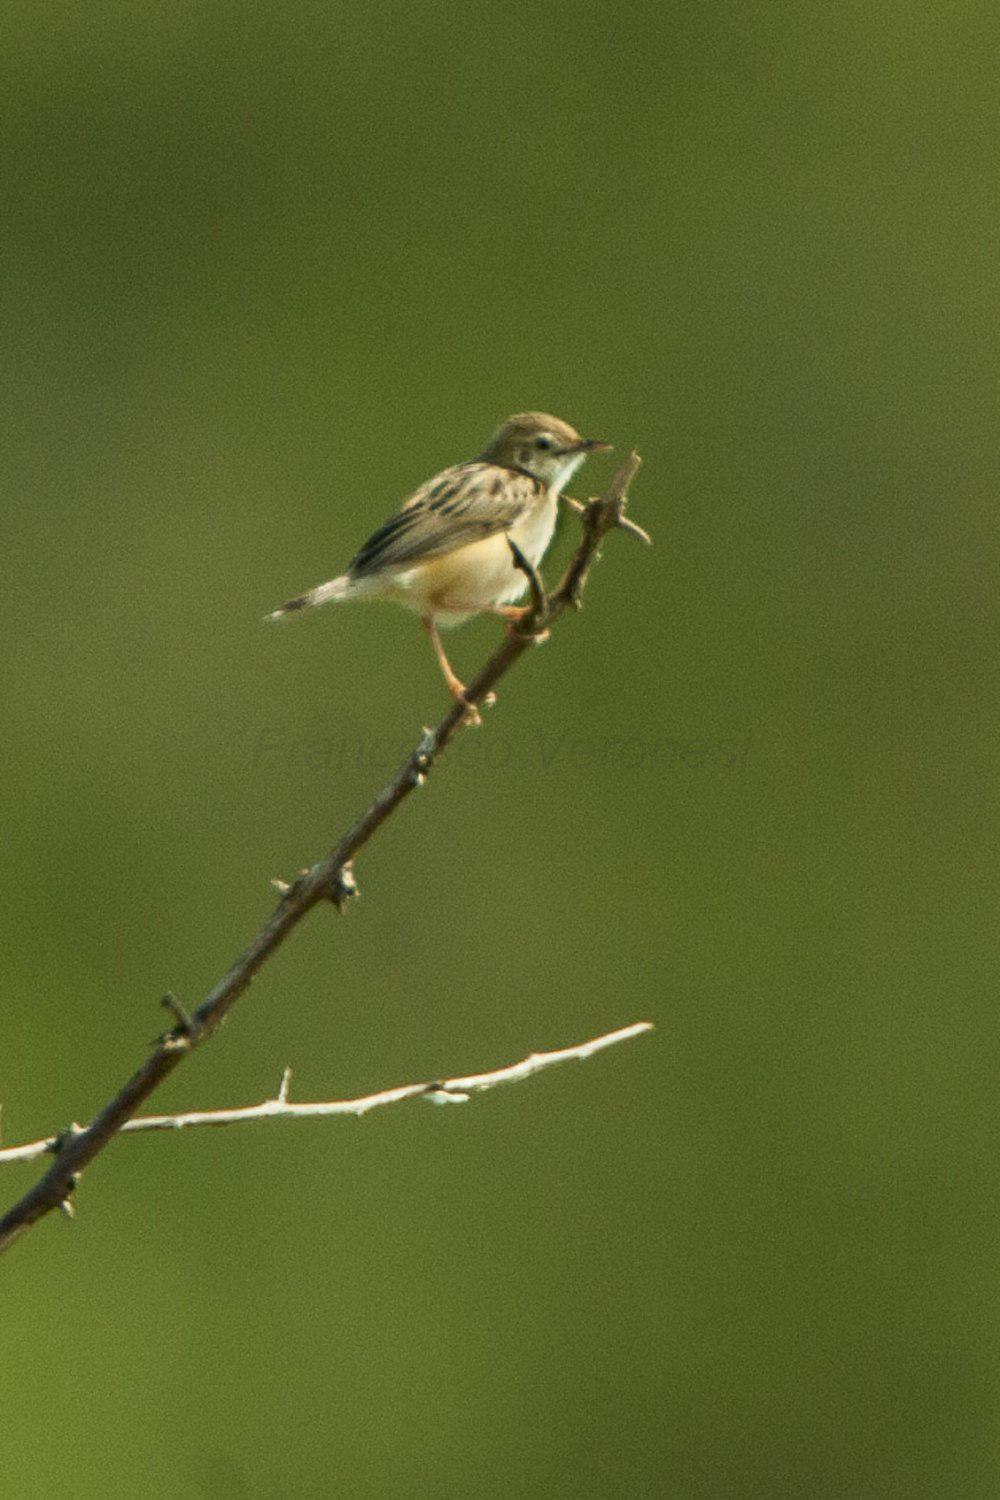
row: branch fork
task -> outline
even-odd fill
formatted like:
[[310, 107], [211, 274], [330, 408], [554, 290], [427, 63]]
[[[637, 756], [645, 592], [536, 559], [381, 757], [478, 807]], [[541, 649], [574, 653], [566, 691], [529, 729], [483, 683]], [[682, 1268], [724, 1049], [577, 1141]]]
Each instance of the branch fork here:
[[[275, 1119], [310, 1119], [348, 1116], [361, 1118], [378, 1108], [417, 1099], [439, 1105], [469, 1102], [474, 1096], [501, 1085], [520, 1082], [540, 1072], [573, 1061], [583, 1061], [597, 1053], [652, 1031], [651, 1022], [638, 1022], [564, 1049], [532, 1053], [521, 1061], [485, 1073], [407, 1084], [350, 1099], [312, 1102], [292, 1102], [290, 1098], [291, 1068], [284, 1068], [276, 1095], [255, 1105], [163, 1115], [137, 1115], [122, 1125], [121, 1134], [243, 1124]], [[67, 1134], [0, 1150], [0, 1162], [31, 1160], [46, 1154], [58, 1154]], [[74, 1126], [71, 1131], [78, 1134], [82, 1127]], [[68, 1193], [63, 1206], [69, 1207]]]

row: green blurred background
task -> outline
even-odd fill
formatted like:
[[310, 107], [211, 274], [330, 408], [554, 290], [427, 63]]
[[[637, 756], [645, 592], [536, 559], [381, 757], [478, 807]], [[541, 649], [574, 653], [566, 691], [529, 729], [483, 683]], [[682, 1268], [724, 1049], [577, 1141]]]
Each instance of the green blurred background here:
[[[505, 681], [498, 707], [360, 860], [363, 897], [343, 920], [319, 910], [265, 971], [221, 1035], [163, 1088], [156, 1107], [211, 1107], [260, 1100], [291, 1063], [298, 1098], [326, 1097], [501, 1063], [648, 1016], [654, 1037], [460, 1109], [399, 1108], [367, 1119], [146, 1138], [113, 1147], [83, 1181], [75, 1227], [51, 1217], [2, 1264], [3, 1494], [12, 1496], [994, 1496], [1000, 1493], [996, 924], [998, 20], [988, 3], [460, 3], [7, 3], [2, 34], [4, 559], [1, 1099], [10, 1143], [88, 1117], [144, 1054], [166, 988], [197, 1002], [272, 907], [267, 882], [323, 852], [446, 701], [414, 620], [389, 608], [327, 611], [267, 630], [263, 611], [334, 572], [411, 486], [479, 446], [509, 411], [540, 406], [645, 457], [632, 504], [657, 546], [610, 541], [584, 613]], [[479, 621], [450, 639], [460, 671], [481, 661], [498, 629]], [[0, 1187], [10, 1202], [36, 1173], [7, 1166]]]

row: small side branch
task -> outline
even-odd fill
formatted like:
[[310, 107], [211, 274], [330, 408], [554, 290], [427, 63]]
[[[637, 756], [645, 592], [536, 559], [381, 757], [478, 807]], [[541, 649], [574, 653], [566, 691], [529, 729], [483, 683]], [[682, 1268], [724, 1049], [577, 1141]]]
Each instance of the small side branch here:
[[[290, 1070], [285, 1068], [277, 1095], [256, 1105], [164, 1115], [139, 1115], [124, 1123], [120, 1134], [204, 1127], [216, 1127], [278, 1119], [310, 1119], [349, 1116], [359, 1118], [378, 1108], [415, 1099], [441, 1104], [468, 1102], [475, 1095], [505, 1084], [521, 1082], [540, 1072], [565, 1063], [586, 1060], [597, 1053], [653, 1030], [651, 1022], [638, 1022], [568, 1048], [532, 1054], [516, 1063], [485, 1073], [403, 1085], [351, 1099], [314, 1102], [292, 1102], [289, 1098]], [[59, 1137], [51, 1137], [0, 1150], [0, 1164], [33, 1160], [59, 1150]]]
[[507, 539], [515, 567], [524, 573], [527, 578], [531, 603], [527, 617], [530, 632], [538, 631], [544, 627], [547, 605], [547, 599], [541, 577], [536, 567], [509, 535]]
[[[645, 530], [624, 513], [616, 523], [617, 527], [627, 532], [647, 546], [652, 546], [652, 538]], [[587, 505], [563, 493], [560, 497], [569, 509], [579, 516], [585, 514]]]

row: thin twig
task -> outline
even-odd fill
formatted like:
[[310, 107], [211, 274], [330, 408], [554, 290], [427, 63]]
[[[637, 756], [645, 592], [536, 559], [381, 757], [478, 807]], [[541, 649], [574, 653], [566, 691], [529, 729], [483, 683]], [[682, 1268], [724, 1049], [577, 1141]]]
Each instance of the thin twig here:
[[[627, 532], [648, 546], [652, 546], [652, 539], [650, 535], [627, 515], [623, 515], [617, 523], [618, 528]], [[561, 494], [560, 498], [576, 515], [582, 515], [586, 509], [586, 504], [575, 499], [565, 494]]]
[[[477, 1094], [504, 1084], [519, 1082], [549, 1068], [573, 1061], [584, 1061], [596, 1053], [653, 1030], [650, 1022], [638, 1022], [567, 1048], [531, 1054], [519, 1062], [487, 1073], [404, 1085], [347, 1100], [312, 1102], [290, 1102], [288, 1094], [291, 1072], [285, 1068], [277, 1095], [256, 1105], [164, 1115], [139, 1115], [125, 1122], [119, 1134], [232, 1125], [272, 1119], [307, 1119], [347, 1116], [359, 1117], [384, 1106], [419, 1098], [437, 1104], [466, 1102]], [[0, 1164], [31, 1161], [58, 1150], [59, 1137], [49, 1137], [12, 1147], [0, 1148]]]
[[547, 600], [539, 570], [509, 535], [507, 541], [516, 568], [525, 574], [528, 584], [531, 604], [527, 613], [524, 617], [522, 627], [526, 624], [530, 632], [538, 633], [544, 628]]
[[[0, 1219], [0, 1252], [6, 1249], [31, 1226], [54, 1209], [68, 1203], [80, 1173], [136, 1115], [141, 1105], [191, 1052], [210, 1038], [266, 961], [312, 908], [326, 899], [339, 908], [356, 889], [350, 863], [392, 813], [423, 781], [466, 718], [469, 704], [478, 705], [534, 641], [531, 633], [511, 632], [466, 690], [465, 702], [454, 704], [435, 729], [425, 730], [417, 746], [362, 815], [334, 847], [290, 884], [263, 928], [190, 1016], [171, 1005], [178, 1023], [157, 1041], [150, 1055], [84, 1130], [64, 1133], [59, 1139], [53, 1163], [35, 1185]], [[641, 462], [634, 452], [617, 470], [604, 496], [587, 504], [582, 511], [583, 534], [561, 581], [545, 602], [545, 621], [550, 626], [567, 608], [578, 607], [591, 565], [606, 534], [622, 524], [628, 487]]]

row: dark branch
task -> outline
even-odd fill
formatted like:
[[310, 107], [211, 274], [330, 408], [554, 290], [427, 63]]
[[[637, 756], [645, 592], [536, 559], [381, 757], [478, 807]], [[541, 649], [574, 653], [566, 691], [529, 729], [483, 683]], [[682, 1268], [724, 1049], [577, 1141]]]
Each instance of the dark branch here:
[[[351, 862], [387, 819], [423, 780], [466, 719], [467, 704], [456, 702], [434, 730], [426, 730], [414, 751], [336, 846], [287, 888], [266, 924], [190, 1016], [169, 996], [166, 1003], [177, 1024], [157, 1041], [151, 1054], [85, 1129], [68, 1131], [52, 1140], [53, 1163], [41, 1178], [0, 1220], [0, 1252], [44, 1216], [69, 1202], [80, 1173], [107, 1145], [189, 1053], [209, 1039], [270, 956], [312, 908], [325, 899], [341, 907], [355, 890]], [[580, 507], [584, 532], [562, 579], [553, 592], [542, 598], [544, 623], [549, 627], [567, 608], [578, 607], [590, 567], [607, 532], [624, 525], [627, 490], [640, 464], [634, 452], [617, 470], [604, 496]], [[533, 642], [533, 634], [519, 631], [509, 635], [466, 690], [467, 703], [479, 704]]]
[[526, 619], [531, 630], [536, 631], [544, 626], [547, 606], [547, 600], [544, 586], [537, 568], [509, 535], [507, 539], [515, 567], [526, 575], [528, 582], [531, 603]]

